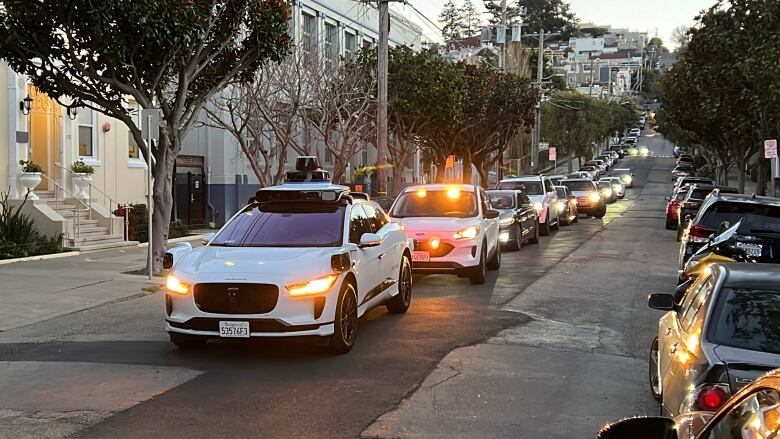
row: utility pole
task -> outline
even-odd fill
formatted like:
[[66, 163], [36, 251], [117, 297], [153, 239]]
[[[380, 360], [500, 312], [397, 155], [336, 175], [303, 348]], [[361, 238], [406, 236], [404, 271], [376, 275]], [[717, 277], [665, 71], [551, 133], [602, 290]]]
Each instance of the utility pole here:
[[593, 79], [594, 73], [594, 61], [592, 58], [590, 61], [590, 72], [589, 91], [589, 96], [592, 96], [592, 93], [594, 78]]
[[378, 0], [379, 12], [379, 25], [378, 32], [379, 36], [378, 59], [378, 70], [377, 74], [378, 80], [377, 125], [377, 152], [378, 156], [377, 183], [377, 195], [382, 196], [387, 195], [387, 178], [388, 124], [387, 108], [388, 102], [388, 68], [389, 62], [388, 58], [389, 44], [390, 17], [389, 12], [389, 0]]
[[[507, 25], [507, 0], [502, 0], [501, 6], [502, 10], [501, 22], [504, 28], [504, 41], [501, 41], [502, 47], [502, 65], [504, 73], [508, 74], [507, 53], [507, 43], [506, 39]], [[504, 147], [507, 145], [503, 145], [499, 151], [498, 167], [497, 172], [497, 180], [501, 181], [503, 178]]]
[[540, 102], [536, 105], [535, 115], [534, 136], [532, 148], [531, 163], [531, 171], [533, 171], [534, 164], [538, 159], [539, 148], [541, 140], [541, 103], [543, 92], [543, 78], [544, 56], [544, 44], [545, 38], [543, 29], [540, 29], [539, 34], [539, 45], [537, 71], [537, 82], [540, 93]]

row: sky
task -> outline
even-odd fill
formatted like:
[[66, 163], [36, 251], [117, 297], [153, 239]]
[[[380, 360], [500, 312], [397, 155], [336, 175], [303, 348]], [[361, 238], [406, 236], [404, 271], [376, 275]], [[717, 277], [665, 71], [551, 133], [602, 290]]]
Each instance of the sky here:
[[[650, 2], [634, 0], [568, 0], [572, 9], [581, 21], [593, 22], [600, 25], [606, 24], [620, 28], [628, 28], [632, 30], [649, 32], [651, 37], [657, 33], [659, 37], [663, 39], [667, 47], [672, 47], [671, 36], [674, 28], [680, 25], [692, 25], [698, 12], [713, 5], [717, 0], [654, 0]], [[447, 0], [409, 0], [418, 10], [437, 23], [441, 7]], [[433, 37], [436, 31], [431, 25], [427, 24], [424, 32], [426, 36]], [[478, 7], [482, 10], [482, 0], [473, 0]], [[464, 0], [454, 0], [457, 5], [461, 5]]]

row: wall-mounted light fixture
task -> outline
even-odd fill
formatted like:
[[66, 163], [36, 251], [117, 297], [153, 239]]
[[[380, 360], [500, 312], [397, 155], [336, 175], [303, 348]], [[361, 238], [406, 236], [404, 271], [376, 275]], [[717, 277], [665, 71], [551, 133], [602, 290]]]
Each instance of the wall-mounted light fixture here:
[[29, 115], [29, 114], [31, 110], [33, 100], [30, 96], [26, 96], [21, 102], [20, 100], [20, 109], [23, 115]]

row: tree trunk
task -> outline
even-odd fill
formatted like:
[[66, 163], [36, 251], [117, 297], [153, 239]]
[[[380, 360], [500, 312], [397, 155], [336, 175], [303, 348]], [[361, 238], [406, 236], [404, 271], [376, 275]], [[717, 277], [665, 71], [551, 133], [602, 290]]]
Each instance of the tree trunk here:
[[157, 273], [161, 271], [163, 258], [167, 241], [173, 204], [172, 178], [176, 154], [173, 152], [178, 150], [180, 140], [176, 138], [169, 138], [161, 129], [160, 140], [153, 172], [154, 179], [152, 191], [153, 201], [152, 232], [151, 244], [153, 249], [153, 272]]
[[437, 157], [436, 166], [436, 174], [435, 183], [445, 183], [446, 172], [446, 156], [444, 157]]
[[472, 184], [472, 160], [468, 157], [464, 157], [462, 163], [463, 168], [462, 177], [462, 182], [466, 184]]
[[390, 195], [395, 196], [400, 193], [403, 187], [403, 176], [404, 170], [403, 163], [393, 163], [392, 170], [392, 186]]
[[488, 188], [490, 182], [489, 181], [489, 173], [481, 163], [475, 163], [475, 166], [480, 177], [480, 185], [484, 188]]
[[757, 171], [758, 174], [756, 180], [756, 194], [760, 196], [765, 196], [767, 192], [766, 189], [767, 177], [771, 171], [767, 170], [767, 166], [768, 162], [760, 158], [759, 161]]
[[745, 162], [744, 156], [741, 154], [737, 159], [737, 189], [739, 193], [745, 193], [745, 179], [746, 175]]

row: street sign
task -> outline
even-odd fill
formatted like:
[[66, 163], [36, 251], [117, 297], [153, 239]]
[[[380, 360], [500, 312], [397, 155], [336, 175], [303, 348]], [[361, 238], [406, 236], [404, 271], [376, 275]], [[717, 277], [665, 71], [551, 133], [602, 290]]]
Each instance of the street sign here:
[[556, 147], [549, 147], [548, 153], [549, 155], [549, 160], [552, 161], [557, 161], [557, 151]]
[[539, 145], [539, 151], [543, 151], [548, 149], [549, 147], [549, 143], [544, 142], [540, 142]]
[[453, 155], [449, 155], [447, 158], [445, 166], [445, 168], [454, 168], [455, 164], [455, 156]]
[[141, 114], [142, 129], [141, 129], [143, 137], [147, 140], [159, 140], [160, 114], [160, 109], [142, 109]]
[[777, 149], [778, 147], [778, 143], [776, 139], [773, 139], [764, 141], [764, 148], [765, 158], [769, 159], [778, 157], [778, 153]]

